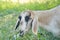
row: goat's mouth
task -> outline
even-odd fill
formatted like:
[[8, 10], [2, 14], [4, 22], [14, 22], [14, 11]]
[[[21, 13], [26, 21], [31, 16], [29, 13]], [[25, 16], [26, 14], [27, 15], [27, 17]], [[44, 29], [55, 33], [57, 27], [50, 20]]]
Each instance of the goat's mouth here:
[[20, 33], [19, 36], [23, 37], [24, 33]]
[[24, 33], [24, 31], [20, 31], [20, 32], [19, 36], [23, 37]]

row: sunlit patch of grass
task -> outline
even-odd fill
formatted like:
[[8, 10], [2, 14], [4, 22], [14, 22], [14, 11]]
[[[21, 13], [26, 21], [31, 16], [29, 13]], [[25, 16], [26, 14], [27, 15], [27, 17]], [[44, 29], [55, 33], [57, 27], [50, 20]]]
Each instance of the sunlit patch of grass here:
[[[19, 4], [19, 2], [15, 4], [10, 1], [10, 2], [0, 2], [0, 11], [3, 11], [9, 9], [9, 10], [15, 10], [16, 9], [16, 11], [19, 11], [20, 10], [21, 11], [21, 10], [31, 9], [31, 10], [41, 10], [42, 9], [42, 10], [45, 10], [51, 8], [57, 5], [57, 4], [60, 4], [60, 1], [59, 0], [34, 0], [33, 2], [35, 3], [29, 2], [29, 3]], [[43, 2], [41, 3], [41, 1]], [[44, 3], [44, 2], [46, 2]], [[40, 2], [40, 3], [39, 3]], [[41, 7], [40, 7], [41, 6]], [[37, 7], [37, 8], [36, 7]], [[47, 7], [47, 8], [46, 8]]]

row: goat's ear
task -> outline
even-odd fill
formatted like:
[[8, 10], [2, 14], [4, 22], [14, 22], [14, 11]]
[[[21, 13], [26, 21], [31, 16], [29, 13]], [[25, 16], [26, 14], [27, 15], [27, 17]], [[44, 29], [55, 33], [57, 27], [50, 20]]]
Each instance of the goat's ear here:
[[34, 18], [32, 24], [32, 32], [37, 35], [38, 29], [38, 20]]

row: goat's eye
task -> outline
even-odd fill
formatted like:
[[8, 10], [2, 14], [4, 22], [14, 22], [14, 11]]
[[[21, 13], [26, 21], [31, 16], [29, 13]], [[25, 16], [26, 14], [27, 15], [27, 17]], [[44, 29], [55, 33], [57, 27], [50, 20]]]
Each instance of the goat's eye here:
[[21, 16], [17, 17], [21, 20], [22, 17]]
[[29, 16], [26, 16], [25, 19], [26, 22], [28, 22], [30, 18]]

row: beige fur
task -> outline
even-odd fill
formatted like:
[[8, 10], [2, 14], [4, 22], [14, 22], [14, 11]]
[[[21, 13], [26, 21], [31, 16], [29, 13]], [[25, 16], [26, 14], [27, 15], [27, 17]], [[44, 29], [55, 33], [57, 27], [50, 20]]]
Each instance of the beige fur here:
[[[35, 19], [33, 20], [33, 23], [32, 22], [33, 26], [32, 26], [33, 27], [32, 30], [34, 34], [37, 34], [38, 26], [40, 25], [40, 27], [41, 27], [47, 30], [47, 31], [52, 32], [54, 36], [60, 36], [60, 5], [52, 9], [49, 10], [44, 10], [44, 11], [32, 11], [33, 13], [31, 13], [34, 17], [33, 19]], [[36, 26], [37, 24], [38, 26]], [[35, 20], [35, 21], [34, 20]], [[38, 23], [38, 24], [37, 23]]]

